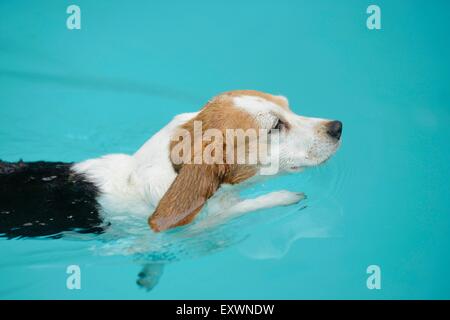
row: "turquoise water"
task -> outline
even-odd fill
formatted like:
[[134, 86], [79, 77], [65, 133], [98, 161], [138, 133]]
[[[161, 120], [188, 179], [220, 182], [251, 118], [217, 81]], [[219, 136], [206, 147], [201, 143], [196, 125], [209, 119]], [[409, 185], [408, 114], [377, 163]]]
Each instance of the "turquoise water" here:
[[[326, 165], [298, 175], [282, 177], [248, 191], [253, 194], [282, 189], [305, 192], [309, 199], [299, 206], [271, 209], [239, 219], [209, 235], [170, 234], [151, 240], [140, 223], [110, 239], [69, 237], [58, 240], [0, 240], [0, 298], [134, 298], [141, 299], [252, 298], [256, 299], [351, 298], [365, 299], [406, 298], [450, 298], [449, 170], [450, 108], [450, 2], [409, 0], [369, 1], [346, 0], [296, 1], [94, 1], [76, 0], [81, 9], [82, 30], [67, 30], [66, 25], [66, 7], [73, 1], [0, 1], [0, 158], [7, 161], [27, 160], [77, 161], [114, 152], [132, 153], [176, 114], [199, 109], [209, 98], [222, 91], [248, 88], [287, 95], [294, 111], [306, 115], [342, 120], [344, 124], [342, 148]], [[136, 281], [142, 257], [166, 264], [158, 284], [149, 292], [138, 288]], [[366, 8], [374, 2], [381, 8], [382, 30], [368, 30]], [[66, 268], [74, 264], [81, 267], [81, 290], [68, 290]], [[381, 290], [368, 290], [366, 267], [377, 264], [381, 269]]]

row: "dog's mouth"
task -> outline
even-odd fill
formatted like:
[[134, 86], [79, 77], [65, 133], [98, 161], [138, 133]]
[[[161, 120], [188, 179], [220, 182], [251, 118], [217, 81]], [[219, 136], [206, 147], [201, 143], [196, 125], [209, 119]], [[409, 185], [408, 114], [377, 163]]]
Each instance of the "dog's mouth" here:
[[341, 144], [341, 140], [339, 140], [334, 144], [332, 152], [329, 153], [322, 161], [318, 163], [318, 165], [322, 165], [324, 164], [335, 155]]
[[308, 166], [312, 167], [317, 166], [319, 166], [325, 164], [329, 159], [333, 157], [339, 148], [341, 144], [341, 140], [337, 140], [336, 142], [332, 143], [327, 143], [323, 144], [318, 147], [311, 149], [306, 158], [309, 162]]

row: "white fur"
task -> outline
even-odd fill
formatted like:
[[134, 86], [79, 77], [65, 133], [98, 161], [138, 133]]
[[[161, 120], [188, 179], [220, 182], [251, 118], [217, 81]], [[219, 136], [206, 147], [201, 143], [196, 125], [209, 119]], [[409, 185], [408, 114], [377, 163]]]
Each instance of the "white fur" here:
[[[176, 177], [176, 173], [173, 168], [169, 156], [169, 146], [170, 140], [178, 126], [195, 117], [198, 113], [185, 113], [177, 116], [169, 123], [152, 137], [133, 155], [113, 154], [75, 164], [73, 168], [76, 172], [85, 174], [100, 190], [100, 195], [98, 199], [105, 217], [121, 215], [133, 215], [147, 219], [152, 214], [158, 203]], [[320, 131], [320, 127], [327, 120], [301, 117], [292, 112], [262, 98], [251, 96], [239, 96], [233, 98], [235, 107], [241, 108], [255, 117], [262, 128], [271, 128], [280, 116], [288, 121], [291, 127], [287, 132], [281, 132], [279, 153], [280, 165], [284, 171], [296, 171], [308, 166], [315, 165], [325, 160], [333, 154], [339, 144], [332, 140]], [[239, 189], [259, 178], [255, 177], [250, 180], [237, 186], [223, 185], [220, 189], [207, 203], [207, 213], [208, 219], [204, 219], [203, 225], [210, 226], [241, 214], [275, 206], [293, 204], [303, 199], [303, 194], [295, 192], [285, 191], [274, 192], [254, 199], [239, 199]]]
[[270, 129], [275, 121], [280, 118], [289, 123], [291, 129], [280, 132], [280, 136], [278, 154], [271, 156], [278, 159], [281, 171], [299, 171], [306, 167], [318, 165], [326, 160], [336, 151], [340, 144], [340, 142], [328, 136], [323, 126], [331, 120], [317, 118], [305, 117], [300, 116], [287, 109], [285, 109], [274, 103], [260, 97], [250, 96], [239, 96], [234, 98], [234, 105], [253, 115], [262, 128]]

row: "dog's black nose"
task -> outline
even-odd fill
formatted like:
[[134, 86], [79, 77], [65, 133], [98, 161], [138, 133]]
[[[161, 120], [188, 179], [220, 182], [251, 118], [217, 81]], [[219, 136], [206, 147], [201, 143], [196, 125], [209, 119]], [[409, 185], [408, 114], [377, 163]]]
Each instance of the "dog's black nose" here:
[[342, 130], [342, 122], [338, 121], [330, 121], [327, 125], [327, 134], [330, 136], [339, 140], [341, 136]]

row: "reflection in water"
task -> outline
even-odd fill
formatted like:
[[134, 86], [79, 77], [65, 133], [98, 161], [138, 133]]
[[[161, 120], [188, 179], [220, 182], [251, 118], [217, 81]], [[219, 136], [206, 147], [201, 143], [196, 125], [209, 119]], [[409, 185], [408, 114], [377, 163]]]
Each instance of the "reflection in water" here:
[[[284, 181], [287, 189], [292, 190], [300, 189], [308, 195], [308, 200], [302, 204], [305, 210], [300, 210], [290, 207], [269, 214], [265, 214], [260, 224], [251, 226], [248, 231], [250, 235], [238, 248], [241, 254], [253, 259], [281, 259], [288, 253], [291, 246], [296, 240], [304, 238], [334, 238], [343, 236], [343, 208], [338, 200], [344, 184], [351, 172], [335, 160], [324, 166], [313, 168], [294, 178], [290, 177]], [[301, 186], [298, 181], [302, 181]]]
[[306, 172], [298, 176], [284, 176], [272, 183], [254, 187], [244, 196], [253, 197], [269, 190], [285, 188], [291, 190], [309, 189], [312, 199], [303, 201], [296, 205], [284, 208], [273, 208], [251, 213], [212, 228], [205, 228], [206, 224], [201, 221], [208, 218], [201, 215], [192, 224], [162, 233], [155, 233], [150, 231], [145, 219], [132, 218], [127, 216], [115, 217], [110, 230], [102, 236], [103, 242], [91, 248], [97, 255], [129, 255], [144, 266], [137, 283], [148, 290], [154, 287], [161, 276], [165, 264], [184, 259], [188, 259], [211, 254], [224, 249], [232, 245], [237, 245], [240, 252], [246, 256], [255, 259], [278, 259], [287, 254], [292, 243], [301, 238], [319, 238], [338, 237], [342, 236], [342, 226], [343, 210], [340, 205], [335, 199], [341, 191], [341, 186], [349, 173], [337, 164], [330, 164], [325, 167], [320, 167]]
[[[332, 162], [325, 167], [309, 170], [297, 176], [287, 176], [275, 179], [271, 183], [255, 186], [246, 192], [243, 196], [252, 197], [278, 189], [301, 190], [308, 194], [309, 199], [293, 206], [269, 209], [250, 213], [212, 228], [205, 228], [204, 217], [200, 214], [199, 218], [189, 225], [161, 233], [153, 233], [148, 226], [147, 220], [141, 217], [125, 216], [116, 216], [110, 219], [111, 225], [105, 233], [98, 235], [82, 234], [74, 232], [66, 232], [61, 240], [40, 239], [41, 244], [31, 252], [26, 244], [27, 240], [0, 240], [0, 247], [11, 247], [7, 242], [16, 241], [14, 257], [0, 262], [0, 269], [22, 266], [45, 266], [63, 264], [67, 261], [81, 261], [85, 259], [91, 261], [92, 256], [128, 257], [142, 268], [137, 277], [137, 285], [148, 291], [152, 290], [161, 279], [166, 265], [176, 261], [194, 258], [215, 253], [233, 245], [244, 255], [253, 259], [278, 259], [287, 254], [292, 243], [301, 238], [320, 238], [341, 236], [343, 210], [335, 199], [341, 191], [341, 186], [349, 173], [337, 163]], [[103, 259], [96, 259], [96, 264], [104, 264]], [[19, 244], [23, 245], [21, 250]]]

